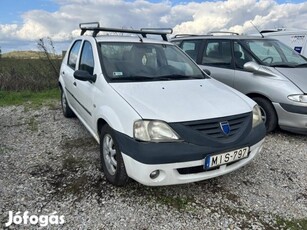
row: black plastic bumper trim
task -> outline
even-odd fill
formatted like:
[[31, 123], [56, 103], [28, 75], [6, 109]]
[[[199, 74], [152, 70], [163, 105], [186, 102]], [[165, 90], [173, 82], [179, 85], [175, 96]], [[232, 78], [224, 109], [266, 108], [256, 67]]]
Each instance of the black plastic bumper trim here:
[[256, 127], [250, 130], [250, 132], [245, 136], [237, 140], [232, 143], [217, 145], [201, 145], [192, 144], [192, 143], [184, 141], [184, 142], [163, 143], [141, 142], [134, 139], [122, 133], [115, 131], [116, 136], [119, 147], [121, 151], [136, 160], [142, 163], [147, 164], [159, 164], [174, 163], [192, 161], [204, 159], [208, 154], [216, 154], [225, 152], [256, 144], [264, 138], [266, 133], [264, 125], [262, 123]]
[[307, 114], [307, 107], [302, 106], [298, 106], [287, 104], [282, 103], [280, 104], [283, 109], [287, 111], [292, 113], [303, 114]]

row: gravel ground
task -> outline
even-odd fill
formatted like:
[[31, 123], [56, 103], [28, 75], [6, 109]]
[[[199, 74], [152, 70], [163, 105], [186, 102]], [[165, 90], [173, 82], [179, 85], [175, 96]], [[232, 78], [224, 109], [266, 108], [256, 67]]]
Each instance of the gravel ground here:
[[[32, 110], [27, 106], [0, 107], [0, 229], [8, 221], [9, 211], [24, 213], [28, 211], [30, 215], [48, 215], [55, 214], [65, 216], [65, 223], [61, 225], [48, 225], [48, 229], [121, 229], [307, 229], [307, 136], [297, 135], [279, 131], [267, 136], [263, 152], [248, 165], [230, 174], [201, 182], [175, 186], [157, 187], [147, 187], [132, 181], [126, 188], [116, 188], [107, 183], [99, 165], [99, 146], [77, 118], [67, 119], [62, 116], [59, 103]], [[11, 225], [9, 229], [35, 229], [40, 227], [27, 225]]]

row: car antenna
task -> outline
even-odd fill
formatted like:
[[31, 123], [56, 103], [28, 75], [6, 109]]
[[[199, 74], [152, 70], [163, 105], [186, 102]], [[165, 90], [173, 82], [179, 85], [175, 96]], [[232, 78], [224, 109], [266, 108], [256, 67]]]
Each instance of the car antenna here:
[[264, 38], [263, 34], [261, 32], [252, 22], [251, 20], [250, 22], [257, 31], [258, 31], [262, 38]]

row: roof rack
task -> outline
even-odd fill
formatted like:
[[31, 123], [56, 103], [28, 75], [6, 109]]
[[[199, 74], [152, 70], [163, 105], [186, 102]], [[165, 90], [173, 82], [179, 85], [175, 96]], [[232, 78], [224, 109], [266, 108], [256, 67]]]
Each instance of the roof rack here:
[[138, 34], [142, 35], [143, 38], [146, 38], [148, 34], [153, 35], [160, 35], [164, 41], [167, 41], [167, 34], [172, 34], [173, 30], [170, 28], [143, 28], [139, 30], [126, 29], [112, 28], [100, 27], [99, 22], [90, 22], [86, 23], [81, 23], [80, 22], [79, 27], [81, 30], [81, 37], [87, 31], [93, 31], [92, 37], [96, 37], [98, 33], [102, 31], [109, 32], [116, 32], [125, 33]]
[[203, 35], [197, 34], [177, 34], [172, 38], [177, 38], [188, 37], [203, 36], [213, 36], [208, 34]]
[[208, 33], [208, 35], [219, 34], [226, 34], [235, 35], [239, 35], [239, 33], [227, 31], [212, 31]]

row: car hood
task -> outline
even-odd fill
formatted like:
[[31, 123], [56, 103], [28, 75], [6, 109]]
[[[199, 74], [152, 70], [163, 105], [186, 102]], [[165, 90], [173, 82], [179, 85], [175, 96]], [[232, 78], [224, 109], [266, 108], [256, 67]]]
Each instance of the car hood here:
[[280, 68], [276, 67], [275, 69], [282, 74], [291, 81], [305, 93], [307, 93], [307, 78], [306, 71], [307, 73], [307, 68]]
[[143, 119], [151, 119], [162, 120], [168, 122], [176, 122], [198, 120], [205, 119], [228, 116], [243, 113], [250, 112], [255, 103], [244, 95], [233, 89], [213, 79], [204, 79], [202, 80], [186, 80], [170, 81], [148, 82], [118, 83], [112, 83], [110, 84], [117, 93], [122, 96]]

